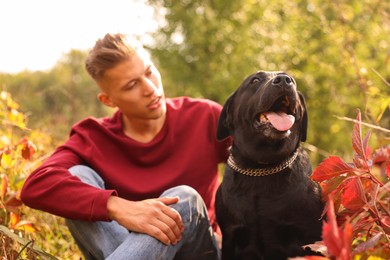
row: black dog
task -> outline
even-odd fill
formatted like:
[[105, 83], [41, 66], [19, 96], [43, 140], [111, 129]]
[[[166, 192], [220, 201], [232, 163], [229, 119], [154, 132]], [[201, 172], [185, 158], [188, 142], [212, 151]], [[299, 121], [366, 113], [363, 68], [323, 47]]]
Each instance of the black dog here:
[[300, 146], [300, 142], [306, 140], [308, 120], [304, 97], [297, 90], [295, 80], [286, 73], [261, 71], [248, 76], [236, 91], [227, 99], [220, 116], [218, 125], [217, 138], [221, 140], [231, 135], [233, 141], [230, 155], [222, 183], [218, 190], [216, 198], [216, 208], [217, 220], [223, 233], [222, 248], [222, 259], [264, 259], [271, 260], [311, 254], [302, 250], [302, 246], [321, 240], [321, 215], [323, 208], [320, 187], [309, 178], [311, 174], [311, 166], [308, 156]]

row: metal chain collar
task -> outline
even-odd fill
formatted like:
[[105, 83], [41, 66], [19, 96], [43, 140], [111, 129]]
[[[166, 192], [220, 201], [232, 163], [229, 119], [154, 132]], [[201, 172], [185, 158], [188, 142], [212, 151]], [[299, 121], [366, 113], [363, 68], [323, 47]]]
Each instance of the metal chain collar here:
[[237, 166], [231, 154], [229, 157], [227, 163], [233, 170], [242, 174], [249, 176], [265, 176], [277, 173], [285, 169], [290, 166], [294, 161], [298, 155], [298, 151], [296, 151], [292, 156], [278, 165], [274, 167], [258, 169], [249, 168], [247, 169], [242, 169]]

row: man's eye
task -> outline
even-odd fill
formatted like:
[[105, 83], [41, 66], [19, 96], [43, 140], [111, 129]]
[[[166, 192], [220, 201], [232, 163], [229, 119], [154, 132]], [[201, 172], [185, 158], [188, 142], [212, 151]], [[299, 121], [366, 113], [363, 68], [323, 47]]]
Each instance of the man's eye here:
[[147, 76], [151, 76], [153, 73], [152, 69], [148, 69], [150, 70], [146, 71], [145, 75]]
[[137, 81], [133, 81], [131, 82], [126, 86], [126, 90], [128, 90], [132, 89], [137, 85]]

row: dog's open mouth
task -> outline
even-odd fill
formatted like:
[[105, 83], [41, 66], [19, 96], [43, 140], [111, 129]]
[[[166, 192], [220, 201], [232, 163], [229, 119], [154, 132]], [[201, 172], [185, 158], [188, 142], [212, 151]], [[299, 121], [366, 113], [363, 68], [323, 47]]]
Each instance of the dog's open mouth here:
[[271, 126], [277, 130], [277, 131], [284, 132], [288, 131], [294, 125], [295, 119], [295, 105], [290, 100], [288, 96], [283, 96], [279, 98], [269, 110], [265, 112], [261, 112], [257, 114], [254, 122], [254, 128], [258, 129], [263, 126]]

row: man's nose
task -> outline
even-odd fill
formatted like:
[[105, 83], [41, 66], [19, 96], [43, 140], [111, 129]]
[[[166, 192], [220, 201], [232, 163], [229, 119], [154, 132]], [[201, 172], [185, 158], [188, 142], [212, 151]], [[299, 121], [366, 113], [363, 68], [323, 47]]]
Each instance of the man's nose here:
[[150, 79], [149, 78], [145, 78], [144, 77], [143, 82], [144, 95], [150, 95], [154, 93], [158, 90], [158, 86]]

